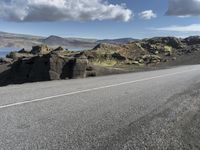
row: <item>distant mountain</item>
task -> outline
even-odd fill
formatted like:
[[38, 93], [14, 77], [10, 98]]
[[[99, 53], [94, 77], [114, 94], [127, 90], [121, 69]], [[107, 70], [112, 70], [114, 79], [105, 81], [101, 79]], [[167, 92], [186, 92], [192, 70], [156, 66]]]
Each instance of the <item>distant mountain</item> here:
[[50, 36], [46, 38], [41, 40], [43, 44], [44, 43], [50, 45], [58, 45], [56, 44], [61, 45], [65, 45], [68, 41], [69, 40], [56, 36], [52, 36], [54, 35]]
[[28, 39], [26, 38], [31, 39], [36, 39], [45, 38], [42, 36], [31, 35], [23, 34], [15, 33], [1, 32], [0, 30], [0, 36], [3, 37], [7, 37], [7, 38], [11, 37], [15, 38], [13, 37], [18, 38], [25, 38]]
[[65, 38], [57, 36], [52, 35], [46, 38], [41, 40], [41, 42], [50, 46], [54, 47], [58, 46], [62, 46], [68, 48], [92, 48], [97, 44], [95, 39], [89, 39], [73, 38]]
[[60, 46], [65, 47], [63, 48], [74, 49], [72, 48], [76, 49], [79, 48], [88, 49], [92, 48], [97, 45], [96, 41], [97, 41], [96, 39], [92, 39], [76, 38], [65, 38], [57, 36], [52, 35], [48, 37], [36, 36], [29, 35], [19, 34], [12, 33], [0, 32], [0, 48], [6, 47], [19, 48], [31, 49], [32, 47], [33, 46], [42, 44], [46, 44], [54, 48]]
[[40, 39], [44, 38], [43, 37], [39, 36], [26, 35], [22, 34], [16, 34], [12, 33], [0, 32], [0, 48], [4, 47], [21, 48], [30, 48], [34, 45], [36, 45], [40, 44], [39, 38]]
[[29, 50], [33, 47], [32, 46], [43, 44], [46, 44], [53, 48], [60, 46], [61, 46], [68, 49], [75, 49], [73, 50], [80, 49], [90, 49], [94, 48], [97, 44], [103, 43], [118, 44], [124, 44], [133, 41], [137, 40], [132, 38], [111, 39], [106, 39], [100, 40], [96, 39], [78, 38], [66, 38], [53, 35], [52, 35], [48, 37], [37, 36], [21, 34], [9, 33], [4, 32], [0, 32], [0, 48], [6, 47], [17, 48], [24, 48]]
[[128, 38], [121, 38], [119, 39], [108, 39], [98, 40], [97, 43], [102, 43], [115, 44], [126, 44], [126, 43], [135, 41], [138, 39]]

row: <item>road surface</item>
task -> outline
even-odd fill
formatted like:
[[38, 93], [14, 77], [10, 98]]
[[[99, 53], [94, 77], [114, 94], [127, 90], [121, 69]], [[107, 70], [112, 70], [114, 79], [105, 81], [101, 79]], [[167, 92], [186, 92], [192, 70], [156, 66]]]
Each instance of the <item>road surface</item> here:
[[72, 80], [35, 83], [8, 86], [0, 88], [0, 149], [3, 150], [95, 150], [114, 150], [157, 149], [200, 149], [200, 65], [195, 65], [191, 66], [185, 66], [162, 70], [116, 75], [92, 78]]

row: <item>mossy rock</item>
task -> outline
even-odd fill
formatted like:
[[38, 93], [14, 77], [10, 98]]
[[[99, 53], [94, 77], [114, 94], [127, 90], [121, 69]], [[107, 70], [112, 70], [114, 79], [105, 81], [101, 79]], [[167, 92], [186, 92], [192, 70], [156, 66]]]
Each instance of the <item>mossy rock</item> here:
[[15, 51], [13, 51], [6, 55], [7, 58], [16, 59], [17, 55], [17, 52]]
[[31, 53], [35, 55], [36, 54], [45, 55], [43, 54], [47, 54], [52, 50], [50, 49], [49, 49], [47, 45], [39, 45], [37, 46], [33, 46], [31, 52]]
[[164, 46], [165, 57], [166, 56], [171, 56], [173, 52], [173, 48], [170, 46]]
[[108, 66], [107, 67], [111, 66], [109, 67], [116, 65], [118, 62], [116, 60], [110, 59], [106, 59], [108, 60], [91, 60], [90, 63], [94, 65], [102, 66], [106, 66], [104, 67]]
[[162, 58], [160, 56], [156, 55], [146, 55], [142, 56], [142, 58], [146, 64], [155, 63], [156, 63], [160, 62]]
[[132, 64], [135, 65], [139, 65], [141, 64], [137, 61], [133, 61]]
[[144, 62], [144, 60], [143, 59], [139, 59], [138, 62], [143, 64]]

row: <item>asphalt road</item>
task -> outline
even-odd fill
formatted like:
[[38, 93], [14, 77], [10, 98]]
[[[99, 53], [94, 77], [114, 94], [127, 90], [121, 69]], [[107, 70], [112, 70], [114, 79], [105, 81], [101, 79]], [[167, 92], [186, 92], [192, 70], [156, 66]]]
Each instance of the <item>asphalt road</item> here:
[[184, 66], [176, 68], [154, 71], [116, 75], [92, 78], [72, 80], [47, 82], [18, 85], [13, 85], [0, 88], [0, 149], [3, 150], [97, 150], [114, 150], [157, 149], [177, 149], [200, 149], [200, 65], [194, 65], [192, 66]]

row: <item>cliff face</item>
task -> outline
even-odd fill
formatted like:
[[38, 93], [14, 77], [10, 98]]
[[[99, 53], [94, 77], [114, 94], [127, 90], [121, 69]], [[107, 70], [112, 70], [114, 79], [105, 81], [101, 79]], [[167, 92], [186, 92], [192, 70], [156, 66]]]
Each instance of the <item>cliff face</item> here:
[[136, 67], [138, 68], [156, 66], [162, 65], [166, 66], [175, 65], [195, 64], [200, 63], [200, 39], [199, 35], [194, 37], [189, 37], [185, 39], [181, 39], [172, 37], [160, 37], [130, 42], [126, 44], [98, 44], [97, 46], [90, 50], [79, 52], [75, 52], [63, 49], [61, 46], [56, 49], [51, 49], [44, 45], [34, 46], [31, 51], [27, 51], [23, 49], [18, 52], [12, 52], [5, 58], [0, 59], [0, 85], [5, 85], [13, 83], [19, 83], [54, 80], [77, 78], [83, 78], [87, 76], [106, 75], [104, 74], [117, 73], [124, 68], [128, 68], [128, 71], [132, 71]]
[[[33, 48], [33, 50], [29, 53], [16, 53], [9, 57], [13, 58], [16, 60], [11, 64], [10, 65], [10, 69], [7, 70], [1, 74], [0, 75], [0, 80], [1, 78], [0, 84], [19, 83], [32, 82], [41, 81], [58, 80], [63, 79], [80, 78], [84, 78], [86, 75], [86, 69], [88, 62], [86, 57], [82, 55], [72, 54], [68, 51], [61, 48], [53, 50], [49, 50], [46, 46], [38, 46]], [[38, 48], [37, 50], [35, 49]]]

